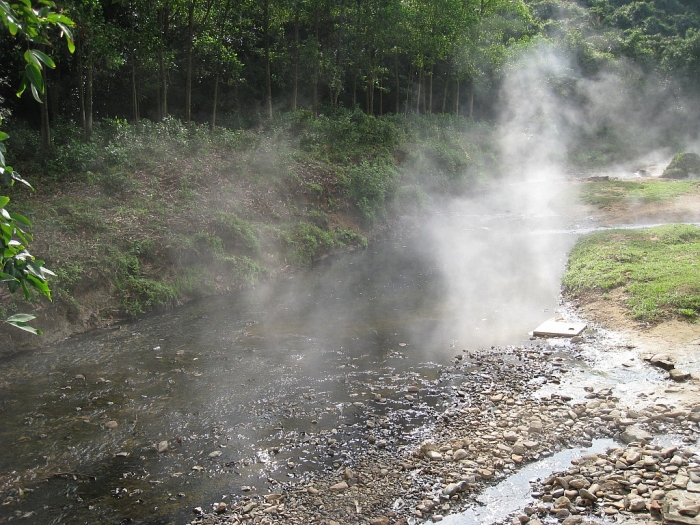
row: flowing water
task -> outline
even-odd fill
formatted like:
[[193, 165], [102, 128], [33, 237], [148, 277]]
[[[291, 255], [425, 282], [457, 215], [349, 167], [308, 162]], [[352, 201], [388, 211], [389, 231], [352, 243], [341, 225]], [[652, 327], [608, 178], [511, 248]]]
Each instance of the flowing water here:
[[[435, 384], [442, 366], [463, 349], [524, 342], [535, 326], [555, 313], [566, 253], [576, 240], [558, 215], [546, 211], [508, 210], [487, 199], [453, 202], [415, 233], [322, 263], [308, 271], [296, 273], [233, 296], [205, 300], [109, 330], [80, 336], [37, 352], [18, 355], [0, 362], [1, 418], [0, 490], [6, 504], [0, 507], [0, 524], [24, 516], [31, 523], [183, 523], [191, 517], [191, 507], [236, 496], [247, 490], [267, 490], [275, 484], [342, 461], [359, 435], [354, 422], [370, 413], [392, 414], [407, 431], [421, 427], [441, 399]], [[316, 456], [304, 445], [320, 436], [337, 436], [345, 447]], [[426, 394], [410, 401], [404, 396], [409, 385], [421, 385]]]

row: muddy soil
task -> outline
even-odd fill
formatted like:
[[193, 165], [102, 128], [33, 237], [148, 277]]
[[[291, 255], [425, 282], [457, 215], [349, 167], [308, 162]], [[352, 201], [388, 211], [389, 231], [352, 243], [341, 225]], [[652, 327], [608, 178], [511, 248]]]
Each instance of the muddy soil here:
[[[546, 458], [559, 449], [589, 446], [597, 438], [614, 438], [620, 445], [617, 449], [576, 461], [571, 469], [533, 483], [533, 503], [498, 522], [539, 525], [546, 519], [576, 525], [592, 519], [631, 523], [662, 522], [662, 510], [673, 513], [679, 509], [678, 500], [687, 503], [678, 515], [681, 523], [698, 523], [693, 515], [700, 478], [700, 456], [695, 446], [700, 433], [700, 365], [700, 329], [698, 325], [669, 320], [654, 326], [633, 322], [625, 310], [624, 297], [613, 295], [609, 298], [588, 297], [569, 307], [568, 315], [587, 321], [589, 328], [582, 337], [569, 341], [533, 341], [530, 346], [499, 348], [457, 355], [436, 386], [450, 406], [410, 446], [392, 447], [396, 427], [390, 419], [361, 421], [366, 433], [360, 448], [351, 449], [331, 436], [324, 445], [341, 458], [333, 469], [283, 486], [271, 486], [267, 494], [248, 494], [235, 501], [205, 502], [193, 511], [192, 524], [363, 524], [378, 525], [446, 522], [459, 525], [472, 523], [458, 512], [475, 503], [477, 494], [508, 477], [523, 465]], [[662, 203], [622, 205], [609, 210], [577, 209], [602, 226], [665, 222], [700, 222], [700, 195]], [[690, 371], [690, 378], [674, 382], [665, 370], [652, 367], [646, 360], [654, 354], [666, 354], [678, 369]], [[575, 372], [598, 358], [608, 370], [610, 386]], [[409, 397], [422, 395], [418, 388], [404, 393]]]

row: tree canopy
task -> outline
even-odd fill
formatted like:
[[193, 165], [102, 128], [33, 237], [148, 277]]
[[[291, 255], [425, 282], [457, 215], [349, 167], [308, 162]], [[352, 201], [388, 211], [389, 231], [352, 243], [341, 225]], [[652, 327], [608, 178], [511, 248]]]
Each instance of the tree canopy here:
[[[47, 86], [47, 102], [43, 114], [26, 102], [9, 97], [13, 76], [0, 87], [6, 105], [15, 116], [43, 123], [46, 147], [50, 141], [49, 123], [62, 118], [82, 123], [85, 141], [90, 140], [94, 117], [162, 120], [169, 115], [187, 121], [243, 127], [282, 111], [308, 108], [316, 116], [322, 108], [359, 107], [369, 114], [444, 112], [489, 119], [497, 102], [496, 90], [511, 50], [525, 47], [539, 36], [565, 48], [578, 68], [586, 75], [594, 75], [610, 61], [621, 58], [635, 62], [643, 69], [679, 78], [689, 87], [697, 90], [700, 31], [700, 6], [692, 0], [361, 0], [265, 0], [261, 2], [220, 0], [118, 0], [64, 0], [60, 7], [76, 21], [74, 55], [66, 48], [45, 43], [29, 54], [20, 42], [7, 34], [0, 40], [0, 55], [10, 71], [25, 71], [25, 86]], [[50, 64], [57, 66], [48, 73], [40, 67]], [[10, 34], [16, 25], [5, 20]], [[15, 4], [29, 9], [29, 0]], [[58, 31], [65, 21], [55, 20]]]

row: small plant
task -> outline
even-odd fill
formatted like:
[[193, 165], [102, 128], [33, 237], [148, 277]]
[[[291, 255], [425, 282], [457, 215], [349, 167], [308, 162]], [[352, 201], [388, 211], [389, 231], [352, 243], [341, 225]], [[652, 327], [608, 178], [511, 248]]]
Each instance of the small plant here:
[[378, 219], [386, 217], [386, 204], [395, 190], [397, 175], [393, 167], [386, 163], [372, 163], [365, 161], [360, 165], [349, 169], [348, 195], [354, 200], [363, 218], [371, 224]]
[[257, 233], [251, 224], [247, 221], [231, 213], [220, 211], [214, 215], [211, 224], [219, 238], [220, 237], [224, 246], [229, 250], [236, 250], [251, 253], [255, 253], [260, 249], [260, 245]]

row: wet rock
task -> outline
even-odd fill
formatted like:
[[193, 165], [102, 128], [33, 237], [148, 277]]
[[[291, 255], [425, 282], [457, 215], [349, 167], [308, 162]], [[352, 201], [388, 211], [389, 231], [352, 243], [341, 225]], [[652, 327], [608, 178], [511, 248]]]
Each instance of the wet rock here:
[[646, 510], [646, 501], [642, 498], [634, 497], [629, 499], [626, 506], [627, 510], [634, 512], [638, 512]]
[[670, 370], [674, 368], [675, 364], [672, 358], [667, 354], [655, 354], [648, 358], [649, 363], [655, 366], [662, 368], [666, 370]]
[[215, 509], [215, 513], [217, 514], [221, 514], [227, 511], [227, 505], [225, 502], [221, 502], [219, 503], [218, 503]]
[[105, 423], [105, 429], [112, 430], [116, 429], [118, 427], [118, 423], [115, 421], [109, 421]]
[[634, 442], [650, 441], [653, 437], [652, 435], [638, 426], [634, 425], [627, 428], [620, 436], [620, 438], [623, 442], [628, 444]]
[[689, 380], [691, 378], [691, 374], [687, 372], [677, 369], [673, 369], [669, 371], [670, 379], [677, 382], [681, 382]]
[[169, 449], [169, 444], [167, 440], [165, 440], [160, 442], [156, 445], [156, 449], [158, 453], [164, 453], [168, 451]]
[[349, 487], [348, 483], [346, 481], [342, 481], [335, 484], [330, 487], [330, 490], [337, 492], [340, 492], [348, 489]]

